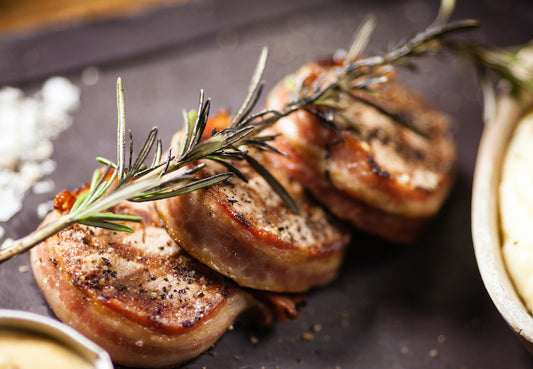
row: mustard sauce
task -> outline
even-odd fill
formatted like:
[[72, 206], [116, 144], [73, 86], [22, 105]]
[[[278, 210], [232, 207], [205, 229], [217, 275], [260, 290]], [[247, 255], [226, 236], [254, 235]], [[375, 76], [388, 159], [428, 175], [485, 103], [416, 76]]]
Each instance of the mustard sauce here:
[[71, 349], [52, 338], [44, 336], [32, 334], [22, 331], [8, 329], [8, 330], [4, 330], [0, 332], [0, 369], [94, 369], [94, 365]]

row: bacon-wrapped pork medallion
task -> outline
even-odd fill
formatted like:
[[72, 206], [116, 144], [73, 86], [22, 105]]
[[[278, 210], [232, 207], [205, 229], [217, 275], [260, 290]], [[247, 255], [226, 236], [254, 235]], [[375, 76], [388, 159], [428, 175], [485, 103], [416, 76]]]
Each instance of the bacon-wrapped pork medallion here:
[[[344, 120], [350, 122], [351, 128], [339, 131], [343, 138], [315, 115], [303, 110], [299, 110], [280, 120], [273, 129], [279, 136], [273, 145], [288, 156], [269, 155], [275, 166], [291, 178], [300, 182], [312, 193], [315, 198], [341, 219], [347, 220], [361, 230], [395, 241], [404, 242], [412, 240], [426, 220], [437, 213], [449, 191], [453, 180], [453, 169], [456, 156], [454, 143], [451, 137], [450, 124], [446, 116], [433, 108], [420, 97], [397, 83], [391, 74], [389, 82], [373, 86], [373, 91], [353, 90], [353, 97], [344, 96], [338, 101]], [[268, 109], [281, 110], [298, 97], [298, 87], [313, 91], [317, 84], [330, 82], [343, 64], [328, 62], [306, 64], [295, 73], [279, 83], [268, 96], [266, 104]], [[400, 124], [399, 120], [407, 122], [412, 128]]]
[[[252, 294], [238, 287], [231, 281], [193, 259], [170, 238], [161, 223], [152, 203], [133, 204], [123, 202], [112, 209], [114, 213], [140, 216], [143, 222], [131, 223], [134, 233], [118, 232], [98, 228], [76, 225], [62, 231], [35, 247], [31, 253], [32, 268], [37, 282], [56, 316], [106, 349], [115, 363], [137, 367], [164, 367], [178, 364], [191, 359], [207, 349], [220, 337], [243, 311], [256, 307], [262, 312], [268, 311], [268, 305], [278, 305], [274, 311], [292, 319], [297, 314], [291, 301], [281, 296], [261, 296], [259, 301]], [[62, 212], [56, 209], [44, 220], [49, 223], [60, 216]], [[63, 199], [73, 196], [66, 193], [56, 199]]]
[[[232, 162], [247, 178], [247, 183], [236, 176], [207, 188], [189, 194], [158, 201], [156, 206], [168, 232], [177, 243], [195, 258], [224, 275], [236, 281], [239, 285], [256, 289], [279, 292], [303, 292], [313, 287], [323, 285], [333, 280], [337, 275], [345, 248], [349, 241], [349, 233], [326, 212], [307, 197], [302, 184], [286, 179], [283, 172], [270, 172], [278, 179], [297, 202], [302, 215], [294, 213], [280, 198], [267, 182], [246, 163], [242, 162]], [[199, 173], [199, 177], [204, 177], [228, 170], [220, 164], [206, 161], [206, 167]], [[173, 146], [177, 147], [181, 136], [178, 132], [173, 141]], [[254, 158], [261, 160], [262, 153], [255, 153]]]

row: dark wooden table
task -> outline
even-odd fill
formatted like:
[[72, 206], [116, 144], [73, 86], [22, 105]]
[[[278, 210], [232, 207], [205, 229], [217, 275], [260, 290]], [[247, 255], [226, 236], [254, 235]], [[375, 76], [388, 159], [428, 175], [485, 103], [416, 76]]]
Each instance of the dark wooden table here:
[[[195, 107], [200, 89], [213, 99], [213, 109], [236, 109], [244, 95], [248, 81], [262, 46], [267, 44], [271, 51], [265, 76], [267, 88], [306, 61], [322, 57], [341, 47], [347, 46], [357, 25], [370, 12], [378, 15], [379, 25], [369, 50], [377, 53], [387, 47], [390, 40], [397, 40], [429, 24], [436, 12], [436, 4], [420, 1], [380, 1], [304, 0], [288, 1], [202, 0], [157, 10], [132, 17], [9, 36], [0, 39], [0, 85], [11, 83], [32, 92], [48, 75], [59, 74], [69, 77], [82, 88], [82, 104], [73, 126], [56, 140], [54, 159], [60, 164], [53, 176], [58, 191], [64, 188], [71, 189], [88, 180], [98, 154], [113, 158], [116, 123], [115, 80], [120, 75], [125, 83], [128, 124], [139, 141], [153, 125], [158, 125], [167, 145], [172, 133], [181, 127], [181, 109]], [[183, 367], [190, 368], [471, 368], [532, 368], [533, 360], [499, 315], [483, 287], [474, 258], [470, 227], [471, 184], [477, 147], [482, 128], [480, 95], [474, 70], [468, 63], [457, 62], [451, 57], [422, 60], [419, 74], [404, 74], [405, 81], [450, 115], [455, 120], [459, 157], [457, 182], [448, 202], [422, 235], [411, 245], [397, 246], [362, 235], [355, 236], [338, 279], [329, 286], [311, 292], [298, 320], [288, 323], [277, 323], [271, 329], [259, 330], [240, 323], [210, 350]], [[482, 21], [481, 29], [470, 34], [473, 39], [500, 46], [528, 42], [533, 36], [533, 5], [532, 1], [473, 0], [459, 2], [454, 18], [476, 18]], [[27, 253], [0, 265], [0, 308], [15, 308], [53, 316], [30, 274], [19, 272], [19, 265], [30, 265]], [[48, 196], [28, 194], [23, 211], [6, 226], [9, 237], [22, 237], [39, 224], [34, 208]], [[94, 65], [101, 71], [97, 85], [84, 85], [80, 79], [81, 70]], [[310, 342], [300, 338], [316, 323], [322, 327]], [[260, 339], [256, 345], [249, 340], [252, 335]]]
[[64, 27], [75, 23], [115, 18], [126, 14], [130, 15], [170, 4], [175, 4], [186, 0], [94, 0], [90, 1], [80, 0], [3, 0], [0, 4], [0, 33], [8, 33], [26, 31], [34, 32], [37, 28], [50, 27]]

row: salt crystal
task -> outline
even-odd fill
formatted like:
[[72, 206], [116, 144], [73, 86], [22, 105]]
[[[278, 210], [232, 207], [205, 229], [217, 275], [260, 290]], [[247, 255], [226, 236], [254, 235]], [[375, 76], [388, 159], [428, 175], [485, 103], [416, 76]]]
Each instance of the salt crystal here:
[[23, 92], [19, 89], [7, 86], [8, 87], [3, 87], [0, 91], [0, 104], [11, 104], [24, 97]]
[[10, 238], [8, 238], [4, 240], [0, 247], [0, 250], [6, 249], [12, 246], [14, 242], [14, 240]]
[[41, 169], [41, 173], [44, 175], [48, 175], [52, 173], [56, 168], [57, 167], [57, 163], [54, 160], [48, 159], [40, 163]]
[[11, 188], [3, 188], [0, 192], [0, 204], [3, 204], [0, 208], [0, 221], [4, 222], [7, 221], [22, 208], [22, 197], [15, 189]]
[[60, 107], [62, 111], [73, 111], [79, 107], [79, 88], [74, 85], [67, 79], [63, 77], [52, 77], [45, 82], [42, 88], [42, 96], [45, 106], [51, 106]]
[[55, 187], [55, 185], [53, 181], [49, 179], [49, 180], [40, 181], [34, 184], [33, 188], [33, 192], [36, 194], [43, 194], [52, 192]]
[[34, 155], [33, 159], [37, 161], [42, 161], [47, 159], [52, 156], [53, 152], [53, 144], [50, 140], [46, 139], [42, 139], [44, 140], [39, 141], [35, 147], [34, 146], [34, 150], [33, 155]]
[[25, 273], [29, 271], [29, 266], [27, 265], [21, 265], [18, 267], [18, 271], [21, 273]]
[[39, 163], [31, 161], [28, 161], [23, 163], [20, 170], [20, 173], [24, 181], [27, 181], [33, 183], [37, 181], [40, 177], [41, 175]]
[[0, 155], [0, 219], [0, 223], [8, 220], [21, 209], [24, 193], [35, 185], [34, 192], [38, 194], [52, 191], [54, 187], [53, 181], [39, 181], [43, 176], [51, 174], [56, 169], [56, 163], [50, 158], [53, 153], [53, 144], [51, 140], [72, 124], [72, 118], [70, 114], [80, 106], [80, 90], [67, 79], [62, 77], [52, 77], [45, 82], [40, 92], [33, 96], [26, 97], [21, 90], [11, 87], [0, 88]]
[[53, 206], [53, 200], [39, 204], [37, 207], [37, 214], [40, 219], [42, 219], [52, 210]]

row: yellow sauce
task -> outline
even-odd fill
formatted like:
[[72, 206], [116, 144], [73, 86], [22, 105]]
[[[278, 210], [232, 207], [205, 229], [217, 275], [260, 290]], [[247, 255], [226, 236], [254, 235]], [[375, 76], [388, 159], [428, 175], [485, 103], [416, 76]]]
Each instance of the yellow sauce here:
[[74, 351], [54, 340], [45, 336], [41, 336], [14, 330], [4, 330], [0, 332], [0, 369], [94, 369], [94, 366]]
[[533, 112], [520, 121], [510, 142], [502, 167], [502, 178], [499, 191], [499, 200], [503, 242], [503, 258], [509, 273], [517, 291], [523, 300], [528, 309], [533, 312]]

